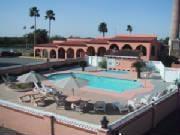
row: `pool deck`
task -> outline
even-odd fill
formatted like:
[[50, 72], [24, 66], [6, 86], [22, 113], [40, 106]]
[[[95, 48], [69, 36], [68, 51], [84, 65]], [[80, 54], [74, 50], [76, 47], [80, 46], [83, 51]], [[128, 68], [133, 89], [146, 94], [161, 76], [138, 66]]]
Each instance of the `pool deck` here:
[[[0, 99], [2, 99], [13, 102], [19, 104], [46, 111], [53, 112], [60, 115], [79, 120], [95, 124], [100, 124], [100, 120], [101, 120], [103, 116], [107, 116], [107, 117], [110, 122], [111, 123], [118, 120], [120, 118], [125, 115], [121, 115], [116, 113], [101, 114], [91, 113], [85, 113], [85, 114], [73, 111], [69, 111], [62, 109], [56, 109], [56, 106], [52, 99], [48, 99], [49, 103], [47, 106], [43, 107], [36, 107], [32, 105], [34, 104], [28, 103], [21, 103], [18, 99], [18, 97], [25, 93], [21, 92], [16, 92], [13, 90], [9, 88], [2, 83], [1, 85], [0, 83]], [[158, 79], [154, 80], [155, 79], [145, 79], [147, 80], [141, 79], [143, 80], [138, 80], [147, 87], [121, 93], [106, 92], [101, 90], [93, 90], [86, 87], [82, 88], [78, 91], [75, 91], [75, 96], [77, 96], [85, 98], [91, 100], [89, 101], [93, 103], [96, 101], [104, 101], [108, 104], [112, 102], [118, 101], [122, 103], [127, 103], [127, 100], [130, 99], [134, 98], [134, 97], [143, 95], [147, 93], [153, 92], [157, 90], [163, 90], [165, 83], [161, 81], [163, 80]], [[83, 73], [95, 74], [95, 75], [111, 77], [123, 79], [126, 77], [126, 79], [135, 80], [137, 80], [135, 79], [133, 74], [113, 74], [101, 72], [95, 72], [97, 73], [91, 72], [85, 72]], [[67, 71], [62, 71], [57, 73], [60, 73], [75, 72], [82, 73], [81, 71], [69, 70]], [[66, 95], [72, 96], [72, 91], [70, 90], [66, 90], [68, 91], [63, 91]], [[55, 86], [57, 90], [62, 91], [62, 90]], [[106, 108], [110, 110], [112, 110], [110, 106]]]

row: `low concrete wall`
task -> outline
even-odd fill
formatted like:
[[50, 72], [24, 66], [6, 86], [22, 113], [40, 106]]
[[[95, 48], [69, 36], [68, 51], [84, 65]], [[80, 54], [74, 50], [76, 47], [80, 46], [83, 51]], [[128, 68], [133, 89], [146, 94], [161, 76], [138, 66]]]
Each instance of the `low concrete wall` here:
[[179, 100], [180, 96], [177, 91], [175, 91], [171, 93], [167, 95], [166, 95], [159, 100], [137, 111], [133, 112], [125, 117], [125, 118], [118, 120], [120, 121], [115, 122], [109, 126], [112, 132], [112, 134], [115, 133], [122, 133], [122, 135], [142, 135], [149, 131], [149, 130], [153, 128], [162, 120], [171, 113], [176, 110], [179, 106]]
[[48, 118], [48, 117], [37, 116], [26, 113], [21, 112], [19, 111], [4, 107], [0, 106], [0, 124], [1, 126], [10, 128], [25, 134], [32, 135], [50, 135], [51, 133], [50, 126], [50, 122]]
[[175, 110], [177, 109], [178, 105], [178, 93], [175, 93], [169, 97], [165, 98], [167, 99], [165, 100], [162, 99], [154, 104], [154, 111], [155, 109], [154, 118], [154, 126], [155, 126], [162, 120]]
[[141, 135], [145, 133], [156, 126], [159, 122], [172, 112], [176, 110], [179, 106], [179, 101], [180, 95], [177, 90], [170, 93], [164, 96], [159, 100], [149, 105], [145, 106], [138, 110], [133, 112], [126, 115], [122, 118], [111, 124], [107, 130], [100, 128], [100, 125], [96, 125], [76, 120], [55, 114], [54, 113], [46, 112], [16, 104], [6, 101], [0, 99], [0, 125], [9, 128], [16, 130], [19, 132], [30, 135], [69, 135], [73, 134], [78, 135], [106, 135], [118, 133], [122, 133], [124, 135]]
[[[95, 125], [87, 123], [57, 115], [53, 113], [47, 112], [42, 111], [16, 104], [7, 101], [1, 100], [0, 101], [0, 126], [6, 127], [12, 129], [13, 129], [21, 133], [31, 135], [72, 135], [70, 134], [79, 135], [99, 135], [99, 130], [101, 129], [99, 125]], [[105, 133], [100, 135], [106, 135], [106, 131]]]
[[47, 62], [43, 62], [32, 64], [20, 65], [16, 66], [6, 67], [0, 68], [0, 75], [7, 74], [20, 74], [28, 72], [34, 70], [34, 71], [38, 70], [38, 71], [46, 69], [54, 68], [59, 67], [71, 65], [79, 65], [77, 64], [81, 61], [83, 61], [86, 59], [68, 59], [70, 60], [61, 61]]
[[180, 64], [172, 64], [171, 67], [174, 68], [179, 68], [180, 70]]
[[146, 64], [150, 67], [153, 68], [160, 73], [161, 78], [165, 81], [168, 82], [174, 82], [176, 79], [180, 79], [180, 68], [171, 68], [165, 67], [161, 61], [150, 61]]

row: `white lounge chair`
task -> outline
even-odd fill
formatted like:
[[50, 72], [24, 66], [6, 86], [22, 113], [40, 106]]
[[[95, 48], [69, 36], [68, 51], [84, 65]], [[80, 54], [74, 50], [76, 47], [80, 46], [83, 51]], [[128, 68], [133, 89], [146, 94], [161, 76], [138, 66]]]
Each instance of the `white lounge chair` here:
[[119, 102], [113, 102], [112, 105], [115, 110], [117, 108], [119, 111], [119, 113], [128, 112], [129, 112], [129, 106], [127, 105], [122, 104]]
[[130, 109], [131, 107], [130, 111], [133, 111], [137, 109], [138, 107], [135, 101], [133, 100], [128, 100], [128, 103], [127, 103], [129, 107]]
[[55, 94], [57, 91], [54, 89], [44, 85], [41, 83], [34, 83], [35, 88], [34, 89], [34, 90], [46, 95], [47, 94]]
[[144, 96], [140, 99], [140, 104], [144, 105], [148, 105], [151, 101], [151, 94], [148, 94]]

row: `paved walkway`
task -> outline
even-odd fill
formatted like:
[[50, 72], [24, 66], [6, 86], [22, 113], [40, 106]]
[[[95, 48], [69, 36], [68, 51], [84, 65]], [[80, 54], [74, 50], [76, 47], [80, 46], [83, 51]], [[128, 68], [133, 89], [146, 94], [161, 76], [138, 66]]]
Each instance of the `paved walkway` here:
[[[0, 58], [0, 65], [4, 63], [5, 65], [7, 62], [7, 66], [11, 65], [9, 64], [15, 65], [15, 64], [19, 65], [23, 65], [33, 63], [45, 62], [44, 61], [39, 59], [27, 58], [13, 57], [9, 57], [7, 58]], [[4, 64], [3, 67], [5, 66]]]

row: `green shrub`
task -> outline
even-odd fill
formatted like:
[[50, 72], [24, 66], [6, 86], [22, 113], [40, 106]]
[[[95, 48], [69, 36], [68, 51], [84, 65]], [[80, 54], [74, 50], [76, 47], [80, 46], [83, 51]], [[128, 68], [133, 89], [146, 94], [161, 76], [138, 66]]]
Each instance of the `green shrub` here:
[[105, 58], [104, 60], [98, 63], [98, 65], [100, 68], [107, 69], [107, 62]]
[[15, 83], [11, 85], [10, 84], [10, 88], [15, 89], [24, 89], [33, 88], [33, 84], [31, 83], [17, 83], [19, 84]]

